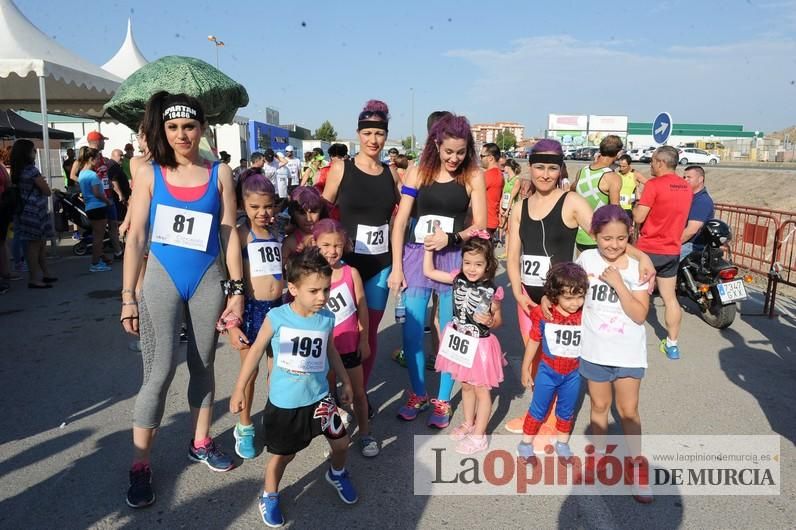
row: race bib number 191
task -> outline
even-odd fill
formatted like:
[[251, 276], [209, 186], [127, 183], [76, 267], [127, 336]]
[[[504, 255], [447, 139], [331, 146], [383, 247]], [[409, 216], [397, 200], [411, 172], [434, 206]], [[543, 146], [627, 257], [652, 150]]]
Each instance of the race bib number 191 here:
[[206, 252], [211, 229], [213, 217], [211, 214], [158, 204], [156, 210], [152, 233], [152, 242], [166, 244]]
[[351, 292], [347, 284], [344, 283], [333, 289], [331, 289], [329, 299], [326, 306], [335, 316], [335, 325], [342, 323], [349, 317], [356, 312], [356, 306]]

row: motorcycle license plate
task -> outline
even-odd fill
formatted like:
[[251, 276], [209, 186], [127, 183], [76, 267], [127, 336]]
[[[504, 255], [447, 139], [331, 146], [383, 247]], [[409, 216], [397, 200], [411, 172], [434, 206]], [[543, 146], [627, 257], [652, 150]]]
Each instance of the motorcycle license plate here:
[[718, 284], [717, 287], [720, 299], [723, 304], [730, 303], [739, 300], [743, 300], [747, 298], [747, 294], [742, 280], [737, 280], [731, 282]]

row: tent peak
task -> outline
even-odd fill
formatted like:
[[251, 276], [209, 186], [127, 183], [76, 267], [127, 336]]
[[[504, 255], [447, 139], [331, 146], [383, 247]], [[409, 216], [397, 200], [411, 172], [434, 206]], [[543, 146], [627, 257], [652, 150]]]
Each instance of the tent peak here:
[[105, 70], [123, 79], [125, 79], [134, 72], [148, 63], [147, 59], [142, 54], [135, 41], [132, 30], [132, 17], [128, 17], [126, 38], [123, 43], [115, 55], [101, 67]]

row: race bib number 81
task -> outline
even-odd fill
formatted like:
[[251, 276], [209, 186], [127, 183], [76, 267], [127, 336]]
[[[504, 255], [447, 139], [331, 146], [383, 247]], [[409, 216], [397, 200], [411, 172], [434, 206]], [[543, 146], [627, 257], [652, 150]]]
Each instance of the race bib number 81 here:
[[158, 204], [156, 210], [152, 233], [152, 242], [166, 244], [201, 251], [206, 251], [211, 230], [213, 217], [211, 214]]
[[279, 352], [277, 360], [277, 366], [286, 370], [298, 372], [325, 372], [327, 354], [326, 349], [327, 333], [321, 331], [297, 329], [285, 327], [281, 327], [279, 331]]

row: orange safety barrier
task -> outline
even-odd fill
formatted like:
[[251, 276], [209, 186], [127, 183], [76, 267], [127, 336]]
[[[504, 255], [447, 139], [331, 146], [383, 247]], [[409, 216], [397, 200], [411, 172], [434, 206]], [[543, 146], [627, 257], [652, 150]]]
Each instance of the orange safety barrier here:
[[794, 240], [796, 236], [796, 213], [788, 211], [722, 203], [715, 203], [715, 217], [722, 219], [730, 226], [733, 238], [729, 245], [732, 260], [735, 265], [756, 273], [766, 276], [768, 280], [763, 311], [771, 318], [774, 316], [774, 305], [778, 283], [784, 283], [795, 287], [796, 278], [794, 256]]
[[782, 283], [796, 287], [796, 219], [789, 219], [782, 222], [775, 236], [775, 252], [770, 270], [766, 301], [764, 312], [768, 312], [769, 318], [773, 317], [778, 284]]

